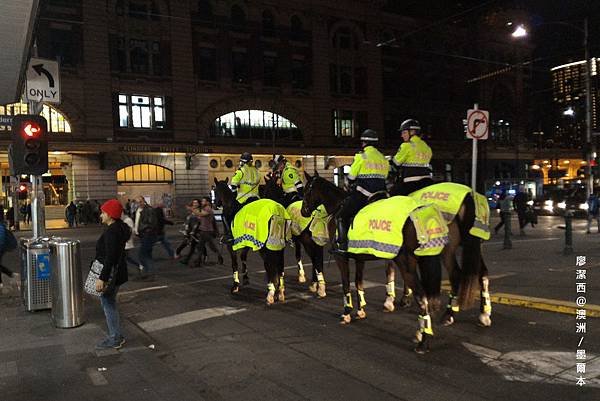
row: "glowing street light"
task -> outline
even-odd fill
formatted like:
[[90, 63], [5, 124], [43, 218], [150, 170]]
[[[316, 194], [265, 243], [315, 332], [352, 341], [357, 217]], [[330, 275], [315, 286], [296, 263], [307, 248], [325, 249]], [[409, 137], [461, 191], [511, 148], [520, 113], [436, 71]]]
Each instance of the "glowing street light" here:
[[512, 37], [516, 38], [520, 38], [524, 37], [528, 35], [528, 33], [526, 29], [523, 25], [518, 25], [515, 29], [511, 35]]
[[575, 114], [574, 109], [573, 111], [572, 107], [571, 107], [567, 108], [567, 109], [563, 111], [563, 115], [568, 116], [574, 116]]

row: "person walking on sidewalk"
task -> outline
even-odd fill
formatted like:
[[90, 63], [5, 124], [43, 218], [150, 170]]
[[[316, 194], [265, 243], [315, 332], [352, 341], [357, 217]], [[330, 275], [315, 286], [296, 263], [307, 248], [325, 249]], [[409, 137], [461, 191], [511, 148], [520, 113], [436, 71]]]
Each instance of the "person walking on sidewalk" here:
[[528, 198], [526, 193], [520, 190], [515, 196], [513, 200], [513, 206], [517, 213], [518, 217], [520, 232], [521, 237], [525, 235], [524, 229], [527, 224], [527, 206]]
[[[196, 229], [196, 225], [198, 224], [198, 219], [195, 214], [195, 210], [200, 208], [201, 201], [195, 198], [190, 205], [186, 206], [188, 210], [189, 214], [186, 218], [184, 225], [184, 230], [179, 232], [181, 232], [184, 234], [184, 239], [181, 243], [176, 250], [175, 257], [177, 259], [182, 257], [182, 260], [179, 263], [187, 265], [195, 250], [197, 245], [197, 242], [194, 236], [192, 235]], [[190, 250], [187, 256], [181, 257], [181, 253], [189, 244]]]
[[6, 267], [2, 264], [2, 260], [4, 253], [8, 251], [16, 248], [16, 240], [13, 235], [5, 224], [4, 219], [4, 213], [2, 208], [0, 208], [0, 288], [4, 287], [3, 286], [2, 279], [2, 274], [6, 275], [11, 278], [16, 278], [17, 274], [13, 272]]
[[101, 222], [107, 226], [106, 230], [101, 235], [96, 244], [96, 252], [95, 259], [102, 263], [103, 267], [99, 277], [96, 281], [96, 290], [102, 293], [100, 299], [107, 323], [108, 337], [96, 345], [97, 350], [112, 348], [117, 349], [121, 348], [125, 342], [121, 329], [119, 315], [117, 307], [117, 294], [121, 285], [128, 281], [128, 275], [125, 257], [125, 246], [131, 235], [131, 228], [121, 220], [123, 209], [121, 203], [114, 198], [101, 205]]
[[497, 207], [500, 211], [500, 222], [495, 226], [494, 231], [497, 234], [501, 227], [505, 225], [506, 221], [509, 217], [511, 205], [511, 199], [503, 192], [500, 196], [497, 203]]
[[171, 225], [175, 224], [170, 220], [166, 219], [164, 211], [164, 204], [161, 202], [154, 210], [157, 215], [158, 227], [157, 242], [161, 243], [170, 258], [175, 258], [175, 253], [172, 248], [171, 244], [166, 237], [165, 230], [165, 225]]
[[215, 240], [217, 236], [215, 220], [210, 198], [205, 196], [201, 200], [201, 208], [194, 210], [199, 222], [193, 235], [198, 239], [198, 244], [197, 249], [200, 251], [201, 255], [196, 261], [195, 266], [198, 267], [202, 264], [203, 260], [202, 254], [202, 250], [207, 247], [217, 254], [218, 264], [223, 264], [223, 257], [216, 245]]
[[73, 201], [71, 201], [65, 210], [65, 216], [67, 220], [69, 227], [70, 228], [71, 228], [75, 227], [76, 209], [77, 209]]
[[157, 215], [152, 207], [147, 204], [143, 196], [138, 196], [137, 201], [138, 207], [136, 211], [135, 225], [134, 228], [136, 235], [140, 236], [141, 242], [139, 253], [139, 259], [141, 275], [141, 279], [154, 279], [155, 274], [152, 256], [153, 247], [158, 238], [158, 220]]
[[589, 234], [591, 233], [591, 229], [592, 219], [597, 221], [598, 232], [600, 233], [600, 201], [597, 195], [592, 193], [589, 197], [587, 201], [588, 208], [587, 213], [587, 228], [586, 233]]
[[134, 223], [132, 219], [127, 215], [124, 210], [121, 219], [131, 230], [131, 234], [125, 246], [125, 250], [126, 262], [135, 266], [136, 270], [139, 268], [139, 262], [130, 255], [135, 247], [134, 242]]

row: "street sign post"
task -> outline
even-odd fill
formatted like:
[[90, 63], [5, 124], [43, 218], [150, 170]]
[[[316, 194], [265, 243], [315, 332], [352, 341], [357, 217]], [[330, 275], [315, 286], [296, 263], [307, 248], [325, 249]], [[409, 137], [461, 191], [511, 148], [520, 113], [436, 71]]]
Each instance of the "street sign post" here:
[[478, 109], [478, 104], [476, 103], [472, 109], [467, 110], [467, 128], [466, 137], [472, 139], [472, 178], [471, 182], [473, 191], [476, 191], [477, 158], [477, 140], [484, 140], [488, 139], [489, 125], [489, 112], [487, 111]]
[[30, 101], [60, 104], [61, 100], [59, 67], [58, 62], [50, 60], [35, 58], [31, 58], [28, 67], [26, 75], [27, 79], [26, 90], [26, 98]]

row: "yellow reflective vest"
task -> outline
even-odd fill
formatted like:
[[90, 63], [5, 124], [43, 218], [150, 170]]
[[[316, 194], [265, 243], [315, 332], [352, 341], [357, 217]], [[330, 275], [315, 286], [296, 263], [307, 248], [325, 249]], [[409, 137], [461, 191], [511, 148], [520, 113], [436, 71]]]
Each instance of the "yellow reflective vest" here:
[[257, 168], [251, 165], [243, 164], [235, 173], [231, 180], [231, 187], [233, 192], [236, 193], [236, 200], [243, 205], [250, 197], [259, 197], [259, 192], [260, 174]]
[[366, 196], [370, 197], [373, 193], [386, 190], [386, 181], [389, 171], [390, 166], [384, 155], [372, 146], [366, 146], [362, 152], [356, 154], [348, 175], [349, 180], [356, 180], [357, 190]]
[[302, 180], [301, 180], [297, 170], [290, 162], [287, 162], [282, 173], [281, 179], [282, 181], [282, 190], [286, 193], [298, 192], [303, 186]]
[[431, 167], [430, 163], [432, 156], [431, 148], [419, 136], [415, 135], [410, 138], [410, 141], [402, 143], [393, 159], [394, 164], [401, 168], [402, 177], [407, 181], [412, 181], [409, 177], [413, 177], [416, 179], [431, 177]]

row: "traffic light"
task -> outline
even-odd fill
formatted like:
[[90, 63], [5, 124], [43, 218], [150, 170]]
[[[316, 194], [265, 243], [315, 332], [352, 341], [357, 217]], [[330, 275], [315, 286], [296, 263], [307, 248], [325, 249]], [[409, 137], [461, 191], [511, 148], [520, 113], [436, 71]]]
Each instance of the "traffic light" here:
[[48, 146], [47, 123], [44, 117], [37, 115], [14, 115], [12, 125], [12, 145], [9, 149], [11, 175], [19, 175], [23, 174], [32, 175], [40, 175], [45, 174], [48, 170]]

